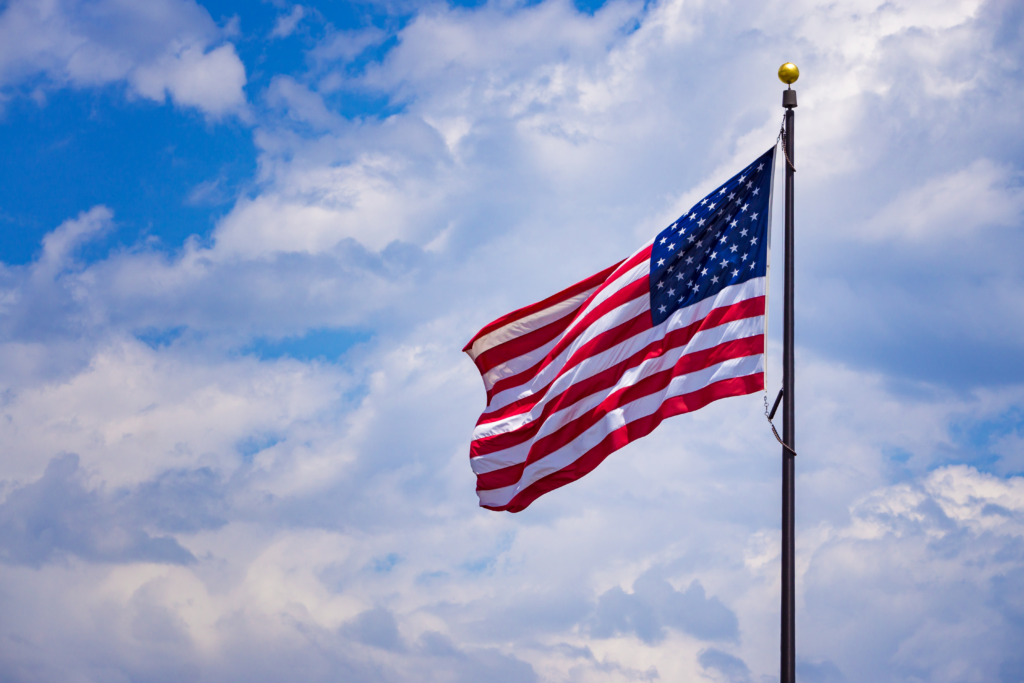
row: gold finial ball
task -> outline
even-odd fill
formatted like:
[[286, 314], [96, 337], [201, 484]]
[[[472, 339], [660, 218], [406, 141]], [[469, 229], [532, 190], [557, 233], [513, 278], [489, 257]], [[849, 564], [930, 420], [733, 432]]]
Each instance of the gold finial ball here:
[[799, 76], [799, 70], [797, 66], [791, 62], [787, 62], [780, 67], [778, 71], [779, 79], [785, 84], [790, 85], [798, 80]]

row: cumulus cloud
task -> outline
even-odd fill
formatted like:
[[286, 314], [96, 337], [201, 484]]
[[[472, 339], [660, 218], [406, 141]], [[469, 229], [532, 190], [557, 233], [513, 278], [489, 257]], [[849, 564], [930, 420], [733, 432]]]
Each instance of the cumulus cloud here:
[[[1004, 645], [1022, 638], [1022, 625], [1014, 610], [1020, 599], [1009, 578], [1019, 571], [1024, 503], [1024, 477], [1003, 479], [960, 464], [941, 468], [915, 482], [887, 487], [871, 492], [852, 506], [850, 525], [835, 529], [824, 529], [814, 542], [804, 577], [804, 601], [814, 617], [804, 620], [808, 643], [840, 642], [869, 627], [876, 635], [860, 640], [856, 648], [829, 647], [821, 649], [853, 681], [868, 673], [868, 661], [886, 661], [893, 678], [909, 677], [925, 668], [935, 680], [1002, 679], [1019, 664]], [[945, 597], [937, 602], [926, 597], [938, 593]], [[858, 590], [835, 590], [845, 584]]]
[[80, 88], [125, 82], [133, 94], [163, 103], [168, 96], [179, 106], [196, 108], [214, 118], [241, 111], [245, 104], [245, 70], [231, 43], [223, 43], [223, 34], [203, 8], [190, 0], [161, 0], [140, 2], [48, 0], [44, 2], [26, 0], [8, 3], [0, 17], [0, 35], [4, 46], [0, 54], [0, 82], [12, 87], [31, 87], [41, 81], [42, 88], [68, 86]]

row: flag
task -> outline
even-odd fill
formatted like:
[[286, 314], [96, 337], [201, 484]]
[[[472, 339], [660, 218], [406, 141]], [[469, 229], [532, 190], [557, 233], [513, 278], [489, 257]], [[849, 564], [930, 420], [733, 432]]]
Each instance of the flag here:
[[482, 508], [519, 512], [543, 494], [583, 477], [613, 452], [652, 431], [666, 417], [696, 410], [718, 399], [763, 391], [766, 302], [774, 147], [691, 208], [630, 257], [546, 299], [513, 312], [485, 326], [464, 348], [482, 375], [488, 403], [473, 432], [470, 457]]

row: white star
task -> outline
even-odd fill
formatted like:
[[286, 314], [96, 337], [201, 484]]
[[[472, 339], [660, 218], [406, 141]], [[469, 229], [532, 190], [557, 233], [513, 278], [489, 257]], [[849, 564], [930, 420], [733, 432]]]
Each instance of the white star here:
[[753, 191], [752, 195], [755, 196], [758, 194], [759, 194], [759, 188], [755, 188]]
[[752, 186], [752, 182], [748, 181], [746, 184], [746, 186], [749, 190]]
[[675, 248], [675, 243], [673, 242], [672, 244], [671, 242], [667, 248], [669, 251], [673, 251]]
[[[703, 218], [698, 221], [698, 225], [699, 227], [703, 227], [703, 226], [706, 221], [707, 220]], [[691, 239], [692, 241], [692, 237], [691, 235]]]
[[717, 252], [715, 252], [711, 254], [711, 259], [712, 261], [716, 259], [717, 257]]
[[679, 230], [680, 234], [681, 235], [685, 233], [686, 231], [686, 227], [684, 226], [680, 226]]
[[683, 271], [681, 271], [676, 274], [676, 278], [679, 280], [682, 280], [684, 276], [684, 275]]
[[754, 268], [756, 265], [756, 261], [752, 261], [750, 265], [750, 268]]
[[749, 203], [745, 203], [741, 208], [740, 210], [743, 212], [746, 212], [749, 206]]
[[707, 268], [703, 268], [701, 272], [701, 276], [703, 276], [707, 274]]
[[746, 253], [742, 255], [741, 260], [744, 261], [747, 259], [748, 255]]
[[692, 290], [695, 292], [698, 291], [699, 288], [696, 284], [692, 286]]
[[756, 245], [757, 241], [757, 237], [752, 237], [751, 239], [751, 243], [752, 245]]
[[741, 175], [738, 180], [739, 183], [742, 184], [746, 177], [745, 175]]
[[689, 218], [691, 221], [695, 219], [696, 215], [694, 211], [693, 213], [690, 214]]
[[733, 200], [735, 197], [735, 193], [730, 193], [728, 197], [730, 199], [728, 200]]
[[723, 267], [728, 265], [729, 263], [729, 261], [725, 259], [724, 258], [721, 262], [721, 263]]
[[756, 170], [761, 171], [763, 169], [764, 165], [762, 162], [758, 167], [758, 169]]
[[748, 233], [748, 229], [744, 229], [740, 231], [740, 235], [743, 237], [746, 237]]
[[732, 220], [730, 224], [730, 227], [736, 227], [738, 222], [737, 220]]
[[663, 281], [659, 281], [656, 286], [657, 286], [658, 289], [662, 289], [664, 287], [664, 283]]
[[721, 195], [725, 194], [726, 190], [727, 189], [723, 187], [723, 189], [722, 187], [719, 193]]
[[753, 213], [751, 217], [752, 222], [753, 221], [756, 221], [759, 214], [757, 213]]
[[687, 257], [686, 262], [688, 265], [693, 263], [693, 258], [691, 257]]
[[684, 301], [685, 297], [685, 295], [683, 296], [681, 296], [678, 300], [679, 303], [682, 303]]
[[726, 235], [723, 235], [719, 241], [720, 244], [727, 242], [727, 238], [728, 239]]
[[691, 244], [694, 242], [695, 238], [695, 236], [691, 235], [687, 238]]
[[711, 203], [709, 206], [709, 210], [713, 210], [716, 206], [716, 204], [715, 203]]
[[718, 280], [718, 278], [717, 276], [713, 276], [711, 280], [711, 281], [713, 284], [717, 284]]
[[667, 293], [670, 296], [674, 296], [675, 292], [676, 291], [672, 288], [670, 288]]
[[670, 266], [666, 271], [670, 273], [674, 271], [674, 266]]
[[659, 259], [658, 264], [657, 262], [658, 267], [660, 267], [665, 264], [665, 259]]
[[667, 308], [663, 305], [659, 307], [659, 311], [663, 314], [667, 311]]
[[739, 271], [738, 269], [734, 269], [732, 275], [733, 277], [737, 277], [739, 273]]
[[736, 244], [730, 246], [730, 250], [733, 254], [734, 253], [737, 251], [738, 247]]
[[694, 280], [692, 279], [688, 282], [688, 286], [692, 287], [694, 284]]
[[664, 237], [660, 239], [660, 244], [664, 244], [667, 240], [668, 239]]

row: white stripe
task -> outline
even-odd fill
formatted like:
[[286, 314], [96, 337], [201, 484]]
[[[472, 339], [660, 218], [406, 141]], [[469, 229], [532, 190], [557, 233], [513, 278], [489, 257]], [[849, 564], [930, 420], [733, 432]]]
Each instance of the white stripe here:
[[482, 505], [497, 507], [507, 505], [516, 494], [542, 478], [563, 469], [600, 443], [612, 432], [639, 418], [651, 415], [669, 398], [696, 391], [714, 382], [763, 372], [763, 355], [756, 355], [727, 361], [703, 370], [673, 379], [664, 392], [653, 394], [634, 401], [611, 412], [600, 421], [567, 445], [525, 468], [520, 481], [513, 485], [503, 488], [477, 492]]
[[568, 315], [572, 314], [601, 285], [597, 285], [587, 291], [556, 303], [549, 307], [523, 317], [507, 324], [482, 336], [474, 342], [467, 352], [474, 360], [481, 354], [489, 349], [543, 327]]
[[646, 258], [636, 265], [620, 274], [612, 280], [607, 281], [588, 304], [577, 314], [577, 318], [567, 329], [563, 334], [569, 334], [570, 330], [578, 326], [588, 313], [622, 289], [642, 278], [650, 277], [650, 259]]
[[[727, 342], [764, 334], [764, 316], [756, 316], [726, 323], [697, 333], [688, 343], [668, 349], [661, 355], [648, 359], [624, 372], [612, 387], [581, 397], [573, 404], [568, 404], [546, 418], [544, 425], [533, 440], [539, 439], [543, 434], [555, 431], [571, 419], [563, 419], [569, 408], [584, 403], [598, 405], [604, 396], [624, 387], [630, 386], [651, 375], [672, 368], [685, 355], [710, 349]], [[597, 366], [577, 366], [558, 378], [549, 393], [527, 412], [509, 416], [503, 419], [477, 426], [473, 433], [473, 440], [517, 430], [529, 424], [540, 417], [546, 405], [562, 394], [572, 385], [582, 381], [629, 357], [663, 335], [646, 331], [592, 359], [604, 362]]]
[[494, 395], [484, 412], [492, 412], [524, 397], [534, 394], [556, 378], [573, 354], [581, 347], [598, 335], [638, 316], [649, 314], [649, 296], [640, 296], [610, 311], [596, 320], [590, 325], [552, 361], [525, 384], [509, 388]]
[[[552, 371], [548, 370], [551, 366], [560, 367], [576, 347], [583, 344], [610, 327], [605, 326], [608, 321], [616, 321], [611, 326], [616, 325], [635, 316], [641, 310], [649, 310], [649, 297], [638, 296], [626, 304], [606, 313], [597, 320], [592, 322], [571, 347], [559, 356], [559, 360], [550, 364], [539, 377], [550, 377]], [[558, 339], [568, 336], [585, 318], [590, 311], [624, 287], [649, 274], [649, 260], [645, 260], [613, 279], [599, 286], [600, 290], [588, 305], [575, 313], [576, 319], [562, 333]], [[496, 410], [532, 392], [523, 394], [523, 386], [517, 386], [491, 398], [484, 413]], [[497, 378], [484, 377], [485, 387], [489, 391], [498, 380], [513, 376], [517, 373], [509, 373]], [[529, 353], [531, 362], [515, 365], [523, 371], [533, 367], [538, 361], [537, 354]], [[539, 380], [536, 376], [530, 383], [534, 384]]]
[[[544, 422], [537, 434], [529, 440], [506, 449], [470, 459], [472, 471], [477, 475], [502, 469], [525, 462], [534, 445], [541, 439], [556, 432], [561, 428], [571, 423], [599, 405], [617, 391], [621, 390], [623, 386], [617, 386], [604, 392], [594, 394], [564, 410], [560, 411]], [[646, 375], [654, 374], [649, 371]]]
[[[554, 347], [561, 337], [557, 337], [545, 345], [495, 366], [486, 373], [482, 375], [486, 391], [490, 391], [498, 381], [513, 376], [529, 369], [541, 361]], [[489, 405], [488, 410], [494, 410]]]
[[[592, 376], [614, 364], [609, 360], [621, 356], [615, 362], [622, 360], [649, 343], [651, 334], [658, 337], [674, 330], [684, 328], [707, 317], [713, 309], [732, 305], [764, 294], [766, 280], [762, 277], [724, 288], [714, 298], [707, 298], [676, 311], [660, 325], [621, 343], [617, 346], [586, 359], [573, 368], [576, 380]], [[649, 311], [649, 297], [639, 297], [631, 302], [611, 311], [593, 323], [585, 332], [527, 384], [511, 388], [494, 395], [484, 412], [485, 415], [542, 390], [554, 379], [555, 385], [548, 391], [556, 393], [547, 400], [564, 391], [569, 385], [558, 376], [573, 352], [595, 336]], [[474, 439], [484, 435], [474, 431]], [[621, 351], [622, 344], [631, 344]]]

